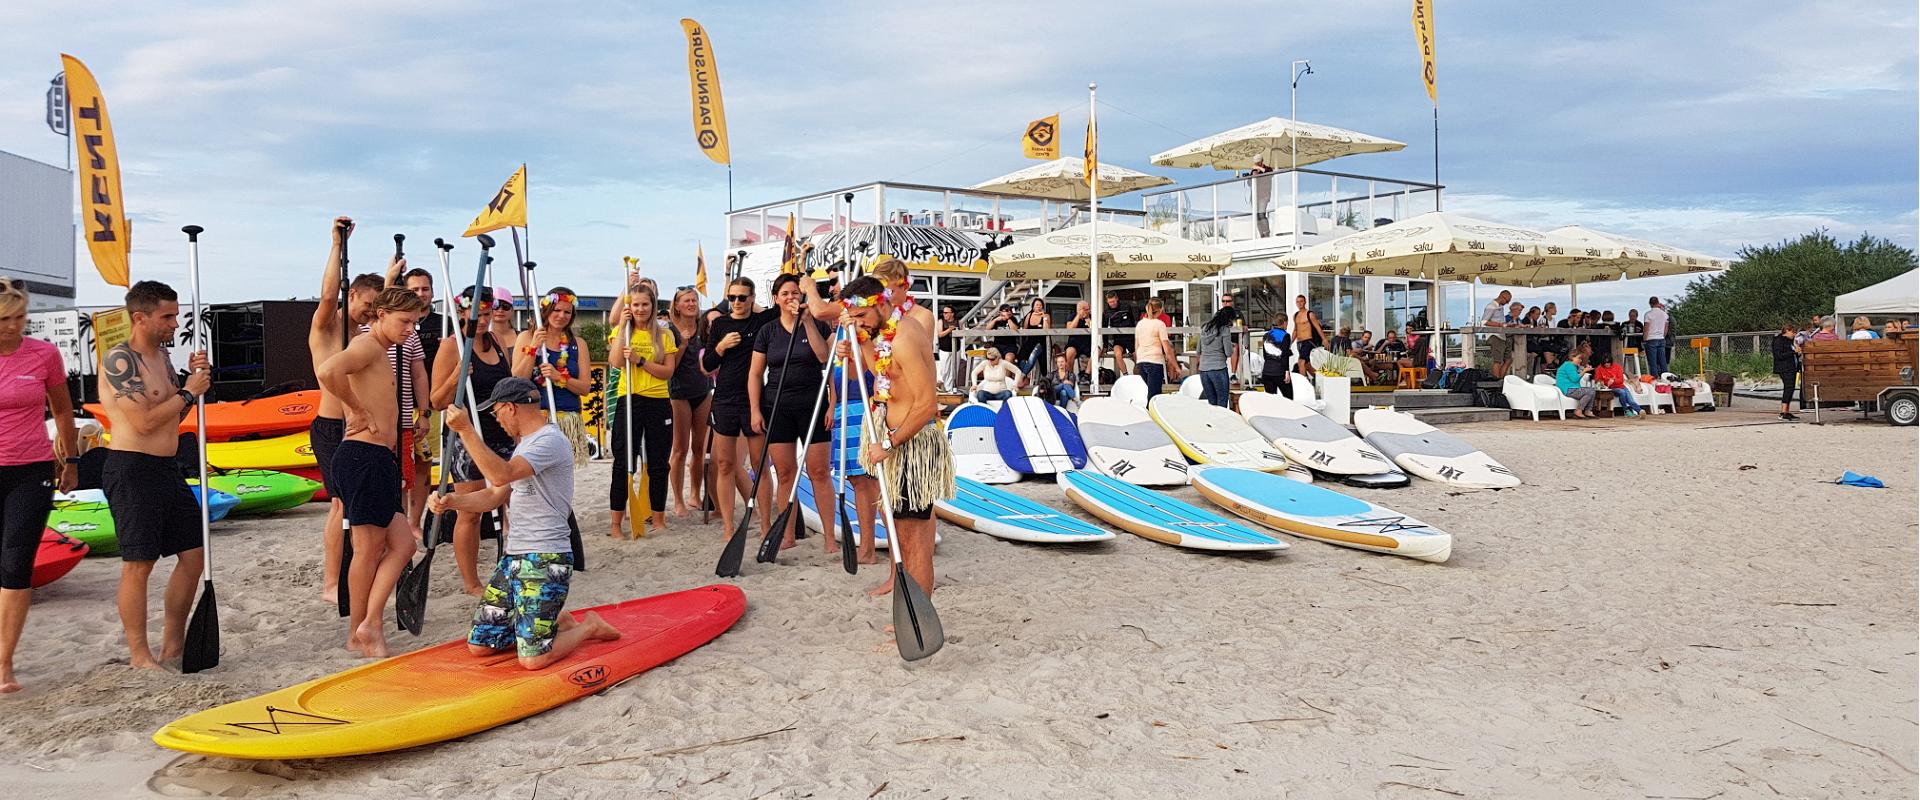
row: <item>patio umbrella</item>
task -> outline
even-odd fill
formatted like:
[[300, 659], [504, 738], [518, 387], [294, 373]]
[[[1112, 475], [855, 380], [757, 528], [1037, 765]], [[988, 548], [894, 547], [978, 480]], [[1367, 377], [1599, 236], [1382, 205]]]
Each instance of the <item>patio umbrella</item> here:
[[[1192, 281], [1210, 276], [1230, 265], [1231, 255], [1224, 250], [1161, 233], [1105, 221], [1098, 229], [1099, 280], [1149, 280]], [[1076, 281], [1091, 281], [1090, 264], [1094, 241], [1091, 223], [1078, 225], [1028, 238], [990, 253], [987, 277], [1000, 280], [1042, 279]]]
[[1618, 251], [1598, 246], [1588, 246], [1565, 237], [1521, 227], [1467, 217], [1449, 212], [1430, 212], [1289, 253], [1271, 261], [1281, 269], [1334, 275], [1389, 276], [1442, 280], [1470, 280], [1474, 277], [1518, 269], [1538, 268], [1563, 258], [1571, 260], [1577, 251], [1598, 258], [1612, 258]]
[[1403, 150], [1406, 144], [1353, 131], [1274, 117], [1265, 120], [1206, 137], [1154, 155], [1151, 159], [1152, 165], [1185, 168], [1211, 167], [1217, 170], [1252, 170], [1257, 160], [1274, 169], [1291, 166], [1302, 166], [1354, 154]]
[[1729, 260], [1685, 250], [1661, 243], [1589, 229], [1577, 225], [1557, 228], [1551, 234], [1575, 241], [1589, 247], [1603, 248], [1609, 252], [1611, 262], [1626, 273], [1627, 278], [1642, 278], [1726, 270]]
[[[1090, 198], [1083, 159], [1078, 157], [1065, 157], [1026, 168], [974, 185], [969, 188], [1042, 198], [1083, 201]], [[1105, 197], [1170, 184], [1173, 180], [1103, 163], [1097, 166], [1101, 196]]]
[[836, 269], [842, 260], [850, 255], [862, 269], [874, 259], [885, 254], [900, 259], [911, 269], [935, 268], [981, 270], [986, 268], [986, 246], [989, 234], [932, 226], [890, 223], [855, 225], [845, 230], [812, 236], [810, 240], [814, 246], [807, 256], [806, 265], [809, 272]]

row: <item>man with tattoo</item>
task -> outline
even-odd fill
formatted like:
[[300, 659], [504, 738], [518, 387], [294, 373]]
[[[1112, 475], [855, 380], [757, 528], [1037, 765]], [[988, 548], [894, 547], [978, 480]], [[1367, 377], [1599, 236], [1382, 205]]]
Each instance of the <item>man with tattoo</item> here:
[[[175, 460], [179, 442], [178, 425], [211, 386], [209, 363], [204, 350], [191, 354], [185, 387], [179, 385], [165, 346], [177, 332], [179, 307], [176, 291], [161, 282], [137, 281], [124, 298], [131, 319], [130, 340], [110, 350], [102, 360], [97, 387], [113, 433], [102, 474], [102, 486], [107, 497], [123, 562], [116, 602], [130, 652], [131, 667], [160, 670], [161, 662], [182, 656], [187, 619], [204, 560], [198, 502], [186, 484]], [[169, 555], [177, 558], [164, 595], [162, 641], [158, 654], [150, 649], [147, 628], [147, 585], [156, 561]]]
[[[344, 437], [343, 413], [338, 400], [321, 385], [321, 397], [316, 416], [310, 427], [310, 443], [326, 489], [331, 498], [329, 511], [323, 532], [322, 600], [337, 600], [337, 584], [345, 539], [342, 506], [333, 480], [331, 468], [334, 454]], [[339, 298], [342, 256], [354, 227], [351, 219], [345, 216], [334, 219], [331, 250], [323, 269], [322, 284], [310, 326], [308, 345], [312, 366], [317, 374], [321, 364], [341, 350], [343, 345]], [[368, 274], [355, 278], [349, 288], [348, 315], [356, 327], [372, 320], [372, 302], [387, 283], [379, 276]]]
[[350, 625], [347, 649], [375, 659], [388, 656], [384, 633], [384, 607], [415, 549], [413, 529], [406, 516], [401, 479], [398, 382], [387, 356], [389, 349], [406, 340], [428, 308], [424, 301], [404, 288], [388, 287], [379, 293], [373, 303], [375, 317], [368, 332], [320, 365], [315, 377], [344, 411], [344, 438], [334, 456], [332, 479], [351, 529], [353, 552], [348, 572]]

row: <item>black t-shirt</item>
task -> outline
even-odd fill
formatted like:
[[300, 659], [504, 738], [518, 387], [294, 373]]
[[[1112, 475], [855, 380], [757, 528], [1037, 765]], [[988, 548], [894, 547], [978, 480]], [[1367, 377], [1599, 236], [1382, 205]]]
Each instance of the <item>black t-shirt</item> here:
[[[702, 359], [702, 368], [710, 372], [717, 371], [714, 383], [714, 404], [745, 407], [747, 400], [746, 382], [758, 334], [769, 320], [778, 318], [778, 309], [765, 309], [744, 319], [737, 319], [727, 314], [717, 318], [710, 323], [705, 354]], [[718, 353], [713, 349], [728, 333], [741, 333], [741, 342], [722, 353]]]
[[[997, 336], [990, 339], [990, 344], [1005, 356], [1011, 358], [1018, 347], [1019, 337], [1009, 336]], [[1010, 317], [1003, 319], [997, 316], [986, 326], [990, 330], [1019, 330], [1018, 322]]]
[[1102, 325], [1103, 329], [1103, 338], [1109, 347], [1116, 344], [1123, 346], [1129, 350], [1133, 349], [1135, 343], [1132, 331], [1139, 322], [1139, 317], [1134, 309], [1124, 304], [1119, 307], [1107, 310]]
[[430, 312], [419, 321], [416, 330], [425, 354], [425, 365], [430, 376], [438, 352], [440, 342], [443, 337], [444, 316], [436, 312]]
[[[764, 355], [767, 369], [763, 384], [762, 405], [771, 407], [775, 401], [774, 390], [778, 386], [778, 404], [783, 409], [792, 408], [804, 415], [803, 407], [810, 407], [819, 389], [824, 365], [816, 356], [810, 344], [814, 341], [830, 341], [833, 329], [827, 324], [803, 314], [803, 324], [799, 326], [801, 337], [797, 342], [776, 316], [765, 324], [754, 341], [753, 352]], [[807, 331], [804, 321], [812, 322], [813, 331]]]

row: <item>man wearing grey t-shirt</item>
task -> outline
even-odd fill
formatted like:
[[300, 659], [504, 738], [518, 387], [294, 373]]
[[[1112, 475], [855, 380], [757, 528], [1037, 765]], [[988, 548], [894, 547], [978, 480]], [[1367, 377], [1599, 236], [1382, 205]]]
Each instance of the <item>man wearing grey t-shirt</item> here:
[[511, 377], [500, 380], [480, 410], [491, 414], [517, 442], [510, 458], [503, 460], [486, 447], [467, 414], [456, 411], [445, 415], [447, 427], [457, 433], [489, 486], [463, 495], [435, 494], [428, 506], [436, 514], [449, 510], [481, 514], [508, 503], [503, 556], [487, 584], [469, 634], [469, 652], [487, 657], [513, 648], [523, 668], [540, 669], [566, 656], [586, 639], [618, 639], [621, 633], [593, 612], [577, 623], [564, 610], [573, 568], [570, 524], [573, 483], [573, 445], [540, 408], [541, 392], [529, 379]]

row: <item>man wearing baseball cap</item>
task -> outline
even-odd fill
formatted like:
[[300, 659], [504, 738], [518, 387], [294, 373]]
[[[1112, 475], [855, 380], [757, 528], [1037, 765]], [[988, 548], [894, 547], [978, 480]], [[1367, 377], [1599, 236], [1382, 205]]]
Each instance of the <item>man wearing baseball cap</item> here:
[[469, 652], [484, 656], [515, 649], [522, 667], [538, 670], [562, 658], [588, 639], [617, 639], [621, 633], [593, 612], [577, 623], [563, 611], [574, 566], [569, 521], [574, 484], [572, 444], [540, 407], [541, 391], [528, 379], [510, 376], [499, 381], [479, 410], [490, 414], [517, 443], [509, 459], [503, 459], [487, 448], [465, 412], [446, 413], [446, 425], [460, 436], [488, 487], [462, 495], [435, 494], [428, 502], [433, 514], [448, 510], [480, 514], [506, 504], [508, 520], [502, 556], [483, 593], [469, 635]]

